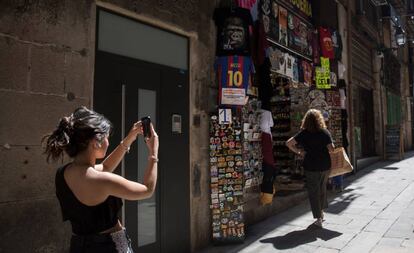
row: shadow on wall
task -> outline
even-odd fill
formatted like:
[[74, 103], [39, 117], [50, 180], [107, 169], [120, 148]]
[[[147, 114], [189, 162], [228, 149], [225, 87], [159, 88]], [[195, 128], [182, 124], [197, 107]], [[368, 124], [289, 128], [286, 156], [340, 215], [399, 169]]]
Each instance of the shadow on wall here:
[[271, 243], [277, 249], [283, 250], [286, 249], [291, 249], [301, 245], [316, 241], [319, 237], [322, 240], [327, 241], [340, 236], [342, 233], [323, 228], [319, 228], [314, 225], [310, 225], [309, 227], [303, 230], [297, 230], [284, 235], [271, 238], [264, 239], [259, 241], [262, 243]]

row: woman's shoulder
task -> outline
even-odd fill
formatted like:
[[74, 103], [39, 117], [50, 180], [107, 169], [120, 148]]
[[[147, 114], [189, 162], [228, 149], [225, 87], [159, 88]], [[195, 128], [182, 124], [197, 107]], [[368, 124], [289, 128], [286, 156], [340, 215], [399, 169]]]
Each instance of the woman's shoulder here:
[[329, 135], [331, 135], [330, 131], [326, 128], [322, 128], [321, 131], [323, 134], [331, 136]]

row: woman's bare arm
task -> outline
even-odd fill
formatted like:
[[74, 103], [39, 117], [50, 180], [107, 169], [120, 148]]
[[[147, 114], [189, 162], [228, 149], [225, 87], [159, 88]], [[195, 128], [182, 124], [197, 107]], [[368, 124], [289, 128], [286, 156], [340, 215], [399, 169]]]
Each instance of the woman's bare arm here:
[[295, 139], [293, 138], [295, 137], [292, 137], [286, 141], [286, 145], [290, 150], [298, 155], [304, 156], [302, 155], [304, 155], [304, 151], [303, 150], [296, 147], [297, 143]]
[[327, 145], [328, 150], [329, 152], [333, 152], [335, 147], [333, 143], [331, 143]]
[[144, 180], [143, 184], [131, 181], [112, 173], [103, 172], [101, 175], [102, 182], [104, 183], [104, 188], [107, 195], [111, 195], [130, 200], [138, 200], [148, 198], [150, 198], [154, 192], [157, 180], [158, 158], [158, 153], [159, 143], [158, 136], [154, 129], [152, 123], [150, 127], [151, 131], [151, 137], [146, 139], [146, 143], [149, 151], [148, 164], [144, 176]]
[[104, 189], [105, 197], [110, 196], [114, 196], [128, 200], [140, 200], [150, 198], [153, 194], [155, 190], [157, 174], [155, 169], [155, 175], [153, 174], [145, 180], [144, 180], [143, 184], [128, 180], [116, 174], [108, 172], [101, 172], [100, 179], [99, 179], [101, 187]]
[[96, 165], [95, 168], [96, 169], [100, 171], [109, 172], [113, 172], [122, 160], [125, 154], [128, 150], [132, 143], [136, 140], [137, 136], [142, 134], [142, 126], [140, 120], [133, 125], [133, 126], [128, 134], [125, 138], [104, 160], [101, 165]]

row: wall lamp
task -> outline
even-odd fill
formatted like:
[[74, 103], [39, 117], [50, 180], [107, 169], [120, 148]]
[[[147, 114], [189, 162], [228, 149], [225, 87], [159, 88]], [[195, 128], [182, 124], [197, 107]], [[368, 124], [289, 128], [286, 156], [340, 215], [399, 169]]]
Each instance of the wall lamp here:
[[404, 45], [406, 42], [406, 38], [407, 40], [405, 32], [400, 26], [397, 26], [395, 31], [395, 37], [397, 45], [400, 46]]

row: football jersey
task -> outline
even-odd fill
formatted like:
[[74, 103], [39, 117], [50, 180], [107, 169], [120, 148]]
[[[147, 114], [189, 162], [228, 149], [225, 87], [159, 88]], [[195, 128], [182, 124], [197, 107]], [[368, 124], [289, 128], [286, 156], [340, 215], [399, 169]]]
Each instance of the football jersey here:
[[322, 53], [323, 56], [330, 59], [334, 59], [335, 57], [334, 47], [330, 30], [326, 28], [320, 27], [319, 29], [320, 41], [320, 45]]
[[227, 56], [217, 57], [215, 67], [218, 79], [219, 87], [222, 88], [244, 88], [246, 91], [251, 83], [251, 73], [254, 73], [254, 67], [252, 61], [250, 57], [242, 56], [236, 56]]

